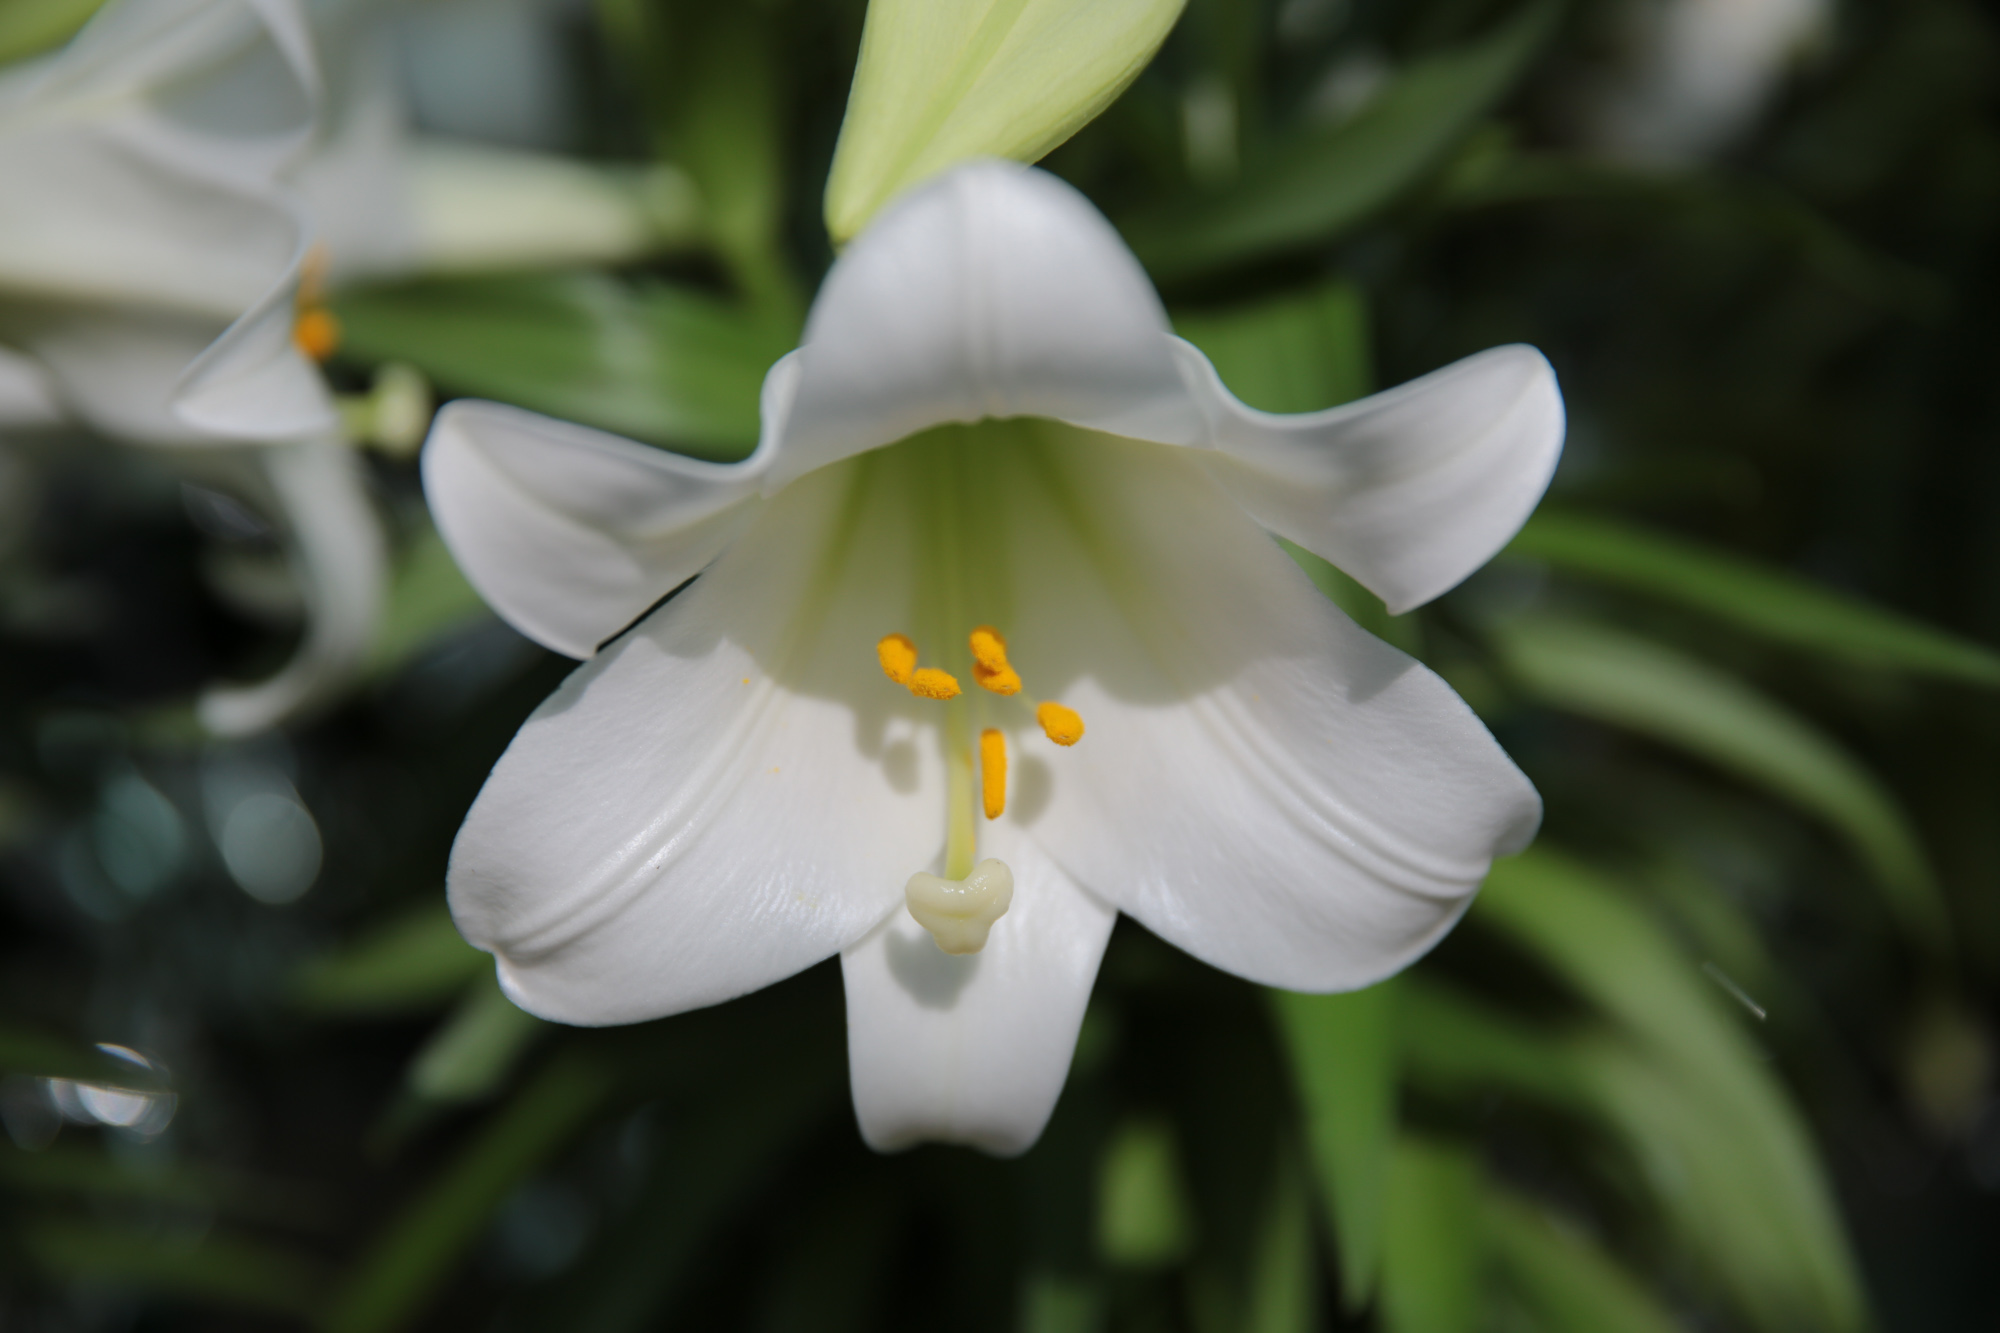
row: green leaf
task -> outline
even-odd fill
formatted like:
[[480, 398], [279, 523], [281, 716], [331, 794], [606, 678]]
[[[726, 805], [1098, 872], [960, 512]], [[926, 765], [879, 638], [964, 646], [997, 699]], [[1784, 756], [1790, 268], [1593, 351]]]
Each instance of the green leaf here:
[[804, 304], [794, 276], [782, 256], [787, 153], [785, 113], [788, 90], [772, 49], [776, 36], [770, 16], [751, 5], [675, 5], [665, 24], [645, 24], [647, 68], [640, 74], [656, 101], [660, 150], [690, 173], [705, 205], [709, 235], [761, 325], [789, 345], [803, 324]]
[[101, 1282], [149, 1294], [293, 1316], [309, 1316], [315, 1311], [325, 1280], [317, 1266], [289, 1251], [266, 1243], [215, 1234], [182, 1238], [147, 1228], [52, 1220], [31, 1222], [17, 1229], [18, 1243], [31, 1261], [47, 1272], [64, 1279]]
[[41, 54], [69, 41], [102, 6], [106, 0], [0, 0], [0, 65]]
[[469, 1101], [484, 1097], [496, 1090], [538, 1036], [547, 1031], [547, 1024], [517, 1007], [502, 993], [490, 969], [468, 991], [449, 1017], [413, 1057], [407, 1076], [412, 1092], [430, 1101]]
[[388, 922], [335, 952], [308, 962], [299, 972], [291, 990], [295, 1001], [307, 1010], [324, 1015], [398, 1015], [431, 1011], [443, 1006], [493, 966], [490, 957], [466, 943], [457, 930], [443, 901], [437, 900]]
[[[1692, 1010], [1712, 1001], [1671, 982], [1663, 988], [1641, 974], [1618, 1007], [1628, 1014], [1650, 1004], [1643, 1033], [1548, 1031], [1511, 1018], [1435, 984], [1407, 984], [1400, 1027], [1412, 1078], [1434, 1095], [1462, 1102], [1497, 1089], [1599, 1126], [1631, 1153], [1654, 1208], [1678, 1238], [1735, 1300], [1775, 1330], [1797, 1328], [1799, 1310], [1831, 1310], [1809, 1326], [1853, 1329], [1858, 1307], [1852, 1268], [1800, 1125], [1744, 1044]], [[1605, 935], [1615, 966], [1671, 947], [1661, 939], [1634, 951], [1616, 928]], [[1578, 931], [1603, 925], [1586, 911]], [[1691, 1052], [1705, 1069], [1690, 1070], [1682, 1056]], [[1536, 1261], [1533, 1255], [1510, 1259], [1517, 1266]], [[1555, 1313], [1543, 1310], [1546, 1321], [1560, 1329]]]
[[488, 397], [707, 458], [729, 460], [747, 455], [759, 435], [759, 395], [764, 374], [790, 343], [758, 319], [708, 296], [663, 283], [628, 284], [595, 272], [439, 280], [344, 291], [330, 302], [344, 329], [343, 357], [368, 362], [407, 360], [449, 393]]
[[985, 155], [1035, 162], [1101, 113], [1147, 65], [1180, 15], [1183, 0], [870, 0], [858, 64], [826, 192], [825, 217], [837, 245], [854, 237], [883, 205], [908, 188], [959, 163]]
[[1484, 1242], [1506, 1279], [1524, 1298], [1548, 1333], [1681, 1333], [1678, 1325], [1643, 1286], [1604, 1253], [1567, 1226], [1558, 1225], [1543, 1208], [1505, 1189], [1488, 1184], [1482, 1199]]
[[1120, 225], [1135, 252], [1159, 281], [1173, 281], [1302, 246], [1329, 242], [1385, 207], [1444, 163], [1450, 151], [1517, 82], [1552, 30], [1561, 6], [1554, 0], [1535, 0], [1483, 39], [1414, 61], [1353, 118], [1329, 128], [1304, 132], [1266, 157], [1249, 163], [1230, 191], [1123, 218]]
[[1019, 1328], [1022, 1333], [1098, 1333], [1107, 1326], [1104, 1315], [1105, 1299], [1101, 1285], [1086, 1278], [1057, 1273], [1046, 1269], [1036, 1269], [1023, 1282]]
[[337, 1292], [323, 1327], [330, 1333], [383, 1333], [412, 1326], [465, 1251], [474, 1243], [514, 1186], [556, 1151], [599, 1109], [614, 1085], [603, 1066], [571, 1050], [549, 1061], [534, 1079], [492, 1115], [445, 1169], [373, 1240]]
[[1428, 1089], [1455, 1100], [1469, 1099], [1490, 1088], [1504, 1088], [1555, 1109], [1590, 1111], [1589, 1090], [1580, 1077], [1570, 1043], [1565, 1037], [1514, 1018], [1417, 974], [1407, 974], [1398, 983], [1402, 991], [1398, 1027], [1402, 1053], [1411, 1077]]
[[32, 1152], [0, 1147], [0, 1183], [22, 1193], [145, 1201], [200, 1210], [215, 1209], [247, 1219], [307, 1226], [324, 1219], [324, 1207], [312, 1188], [295, 1183], [256, 1178], [189, 1164], [125, 1159], [94, 1150], [54, 1146]]
[[1097, 1233], [1098, 1250], [1109, 1263], [1145, 1268], [1169, 1266], [1186, 1255], [1192, 1239], [1192, 1213], [1172, 1125], [1163, 1119], [1143, 1118], [1123, 1123], [1109, 1139], [1099, 1165]]
[[1479, 1166], [1469, 1147], [1404, 1136], [1391, 1152], [1382, 1277], [1381, 1316], [1385, 1333], [1473, 1333], [1483, 1304], [1481, 1229], [1478, 1225]]
[[1629, 1044], [1600, 1039], [1579, 1045], [1578, 1066], [1603, 1111], [1633, 1150], [1657, 1200], [1686, 1247], [1701, 1259], [1754, 1324], [1773, 1333], [1797, 1329], [1858, 1330], [1869, 1324], [1857, 1277], [1827, 1188], [1812, 1160], [1804, 1129], [1773, 1088], [1753, 1097], [1710, 1083]]
[[1858, 1279], [1806, 1129], [1718, 992], [1649, 915], [1589, 869], [1544, 849], [1496, 863], [1473, 910], [1475, 920], [1514, 936], [1640, 1043], [1595, 1036], [1581, 1039], [1575, 1049], [1577, 1075], [1592, 1098], [1632, 1144], [1687, 1242], [1707, 1257], [1742, 1304], [1773, 1330], [1799, 1326], [1851, 1330], [1866, 1324]]
[[1987, 686], [2000, 686], [2000, 653], [1743, 557], [1620, 521], [1544, 509], [1536, 513], [1507, 549], [1507, 554], [1541, 560], [1570, 575], [1645, 593], [1709, 614], [1762, 637], [1865, 666], [1895, 669]]
[[1291, 414], [1318, 411], [1366, 396], [1374, 387], [1369, 321], [1365, 297], [1352, 283], [1340, 279], [1273, 299], [1222, 309], [1176, 310], [1172, 317], [1176, 333], [1205, 353], [1230, 391], [1248, 405], [1266, 412]]
[[1526, 203], [1554, 202], [1571, 205], [1569, 216], [1580, 216], [1576, 204], [1594, 202], [1630, 206], [1642, 212], [1646, 228], [1657, 233], [1663, 220], [1678, 218], [1688, 226], [1757, 240], [1858, 298], [1918, 319], [1934, 319], [1949, 307], [1953, 293], [1937, 274], [1866, 246], [1786, 189], [1744, 174], [1634, 166], [1563, 153], [1515, 152], [1503, 142], [1468, 151], [1453, 167], [1439, 201], [1449, 207], [1471, 209]]
[[790, 1165], [799, 1141], [812, 1132], [852, 1134], [854, 1126], [838, 1032], [770, 1001], [759, 1015], [753, 999], [630, 1033], [625, 1059], [667, 1063], [682, 1091], [666, 1106], [666, 1123], [650, 1139], [645, 1170], [629, 1208], [574, 1267], [523, 1303], [515, 1326], [527, 1333], [641, 1333], [662, 1327], [677, 1294], [703, 1274], [699, 1261], [729, 1226], [752, 1209]]
[[1809, 722], [1737, 678], [1655, 642], [1596, 625], [1551, 619], [1512, 621], [1494, 628], [1495, 642], [1510, 672], [1526, 690], [1551, 706], [1641, 734], [1696, 755], [1788, 801], [1825, 822], [1852, 846], [1884, 891], [1887, 905], [1914, 940], [1942, 949], [1949, 931], [1945, 907], [1918, 838], [1890, 792], [1851, 754]]
[[397, 559], [386, 604], [370, 652], [369, 671], [389, 673], [447, 635], [490, 614], [482, 599], [466, 580], [435, 528], [426, 521]]
[[1292, 1151], [1280, 1155], [1265, 1212], [1252, 1247], [1245, 1316], [1239, 1327], [1246, 1333], [1309, 1333], [1318, 1326], [1315, 1306], [1317, 1270], [1313, 1260], [1311, 1203]]
[[1383, 1215], [1390, 1147], [1395, 1137], [1398, 1055], [1395, 1031], [1399, 982], [1385, 982], [1361, 991], [1329, 996], [1269, 991], [1281, 1041], [1301, 1106], [1304, 1129], [1316, 1181], [1337, 1250], [1343, 1301], [1351, 1311], [1364, 1307], [1373, 1294], [1382, 1247]]
[[131, 1063], [106, 1054], [90, 1045], [55, 1036], [36, 1029], [8, 1023], [0, 1026], [0, 1073], [101, 1081], [122, 1086], [133, 1086], [137, 1072]]

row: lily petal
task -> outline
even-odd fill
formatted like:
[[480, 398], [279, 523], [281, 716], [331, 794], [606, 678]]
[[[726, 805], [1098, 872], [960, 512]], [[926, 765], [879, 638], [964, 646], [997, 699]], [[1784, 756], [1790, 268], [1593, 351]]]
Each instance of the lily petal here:
[[700, 579], [578, 670], [524, 725], [473, 805], [452, 852], [447, 884], [454, 916], [467, 939], [499, 956], [500, 981], [517, 1004], [545, 1018], [584, 1025], [636, 1021], [712, 1003], [767, 985], [853, 944], [892, 911], [912, 870], [937, 862], [944, 842], [942, 769], [918, 701], [881, 679], [872, 642], [905, 617], [911, 590], [910, 497], [892, 484], [872, 485], [866, 459], [805, 480], [759, 510], [752, 525]]
[[40, 133], [0, 134], [0, 169], [13, 184], [0, 198], [0, 286], [10, 297], [171, 309], [211, 317], [218, 327], [264, 296], [284, 275], [298, 242], [296, 224], [273, 199], [200, 179], [85, 128], [58, 127]]
[[1078, 192], [1052, 175], [989, 159], [964, 165], [894, 203], [840, 258], [814, 304], [801, 349], [796, 392], [760, 444], [766, 494], [815, 467], [946, 422], [971, 422], [987, 417], [1041, 416], [1162, 442], [1196, 443], [1207, 427], [1181, 384], [1164, 312], [1145, 274], [1108, 222]]
[[[703, 462], [513, 408], [462, 400], [448, 405], [437, 418], [421, 460], [425, 488], [437, 526], [473, 587], [517, 630], [556, 652], [583, 659], [715, 558], [754, 510], [755, 479], [742, 468]], [[766, 386], [766, 400], [786, 382], [775, 373]]]
[[38, 124], [66, 124], [115, 138], [165, 165], [244, 188], [265, 187], [305, 145], [313, 129], [321, 93], [309, 24], [297, 0], [125, 0], [105, 6], [61, 51], [0, 76], [0, 126], [30, 117]]
[[188, 366], [215, 338], [220, 322], [206, 316], [166, 311], [88, 307], [46, 308], [31, 314], [14, 313], [8, 321], [18, 345], [40, 362], [62, 403], [75, 418], [105, 435], [135, 443], [182, 447], [241, 442], [216, 440], [170, 410], [175, 387]]
[[1524, 847], [1539, 823], [1540, 799], [1472, 712], [1434, 673], [1349, 622], [1200, 469], [1198, 456], [1048, 427], [1027, 471], [1044, 495], [1009, 494], [1017, 612], [1009, 636], [1016, 666], [1032, 688], [1079, 711], [1088, 731], [1072, 749], [1029, 751], [1046, 771], [1047, 791], [1008, 810], [1076, 880], [1187, 952], [1255, 981], [1302, 990], [1356, 989], [1395, 972], [1431, 946], [1461, 914], [1494, 857]]
[[1094, 979], [1117, 911], [1082, 890], [1020, 830], [995, 828], [981, 849], [1007, 863], [1015, 878], [1014, 900], [979, 954], [945, 955], [905, 909], [896, 911], [868, 937], [842, 954], [853, 1098], [863, 1137], [877, 1151], [895, 1151], [927, 1140], [961, 1141], [1007, 1157], [1023, 1152], [1040, 1136], [1064, 1083]]
[[178, 417], [200, 431], [224, 439], [286, 439], [333, 431], [340, 419], [320, 373], [298, 349], [293, 334], [295, 318], [294, 298], [306, 251], [297, 251], [284, 276], [187, 367], [172, 395], [171, 406]]
[[41, 366], [34, 360], [0, 346], [0, 427], [41, 427], [61, 423], [63, 415], [55, 390]]
[[1233, 398], [1199, 350], [1178, 344], [1189, 386], [1211, 419], [1215, 449], [1209, 468], [1229, 493], [1261, 524], [1329, 560], [1383, 599], [1391, 613], [1400, 614], [1447, 591], [1485, 563], [1517, 532], [1546, 489], [1559, 457], [1565, 430], [1564, 409], [1553, 371], [1539, 350], [1521, 345], [1493, 348], [1383, 393], [1325, 412], [1288, 416], [1257, 412]]
[[381, 528], [366, 491], [359, 458], [338, 440], [319, 440], [239, 452], [256, 456], [282, 518], [295, 569], [306, 594], [307, 630], [291, 661], [276, 675], [250, 686], [212, 686], [198, 701], [198, 716], [211, 731], [224, 736], [249, 735], [330, 699], [350, 682], [372, 644], [386, 587], [387, 565]]
[[271, 197], [279, 169], [304, 145], [318, 97], [304, 15], [288, 0], [126, 0], [107, 7], [61, 52], [0, 75], [0, 171], [11, 184], [0, 198], [0, 286], [18, 294], [157, 305], [231, 318], [258, 299], [283, 273], [296, 244], [296, 229]]

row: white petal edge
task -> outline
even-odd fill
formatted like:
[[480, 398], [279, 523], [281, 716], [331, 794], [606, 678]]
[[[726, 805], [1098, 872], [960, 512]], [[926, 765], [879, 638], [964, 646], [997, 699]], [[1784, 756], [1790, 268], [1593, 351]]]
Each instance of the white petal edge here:
[[[755, 508], [755, 479], [743, 467], [702, 462], [515, 408], [461, 400], [447, 405], [435, 421], [421, 461], [425, 491], [438, 529], [470, 583], [517, 630], [556, 652], [583, 659], [714, 559]], [[766, 400], [781, 390], [786, 377], [775, 372], [766, 383]]]
[[984, 159], [957, 168], [894, 202], [840, 257], [814, 303], [801, 348], [796, 393], [785, 418], [768, 426], [759, 450], [766, 494], [816, 467], [945, 422], [1038, 415], [1147, 439], [1193, 443], [1205, 427], [1180, 383], [1162, 307], [1145, 274], [1112, 227], [1080, 193], [1051, 175], [1012, 163]]
[[320, 371], [299, 350], [294, 339], [296, 289], [307, 249], [297, 248], [283, 276], [186, 369], [170, 398], [175, 414], [195, 430], [222, 439], [290, 439], [335, 431], [341, 422]]
[[639, 1021], [721, 1001], [775, 982], [855, 943], [890, 912], [911, 872], [935, 864], [944, 846], [942, 776], [932, 713], [881, 678], [872, 649], [882, 625], [907, 613], [912, 563], [904, 493], [862, 490], [861, 463], [808, 478], [768, 505], [713, 569], [583, 666], [524, 724], [471, 808], [452, 851], [447, 880], [452, 912], [467, 940], [497, 955], [501, 984], [519, 1006], [548, 1019], [582, 1025]]
[[1117, 911], [1082, 890], [1026, 836], [994, 826], [982, 840], [981, 854], [1007, 862], [1016, 882], [1013, 902], [977, 955], [947, 956], [901, 906], [865, 939], [843, 953], [852, 1095], [863, 1138], [878, 1151], [893, 1152], [926, 1140], [965, 1143], [1005, 1157], [1022, 1153], [1038, 1139], [1063, 1088], [1092, 985]]
[[1392, 389], [1329, 411], [1288, 416], [1259, 412], [1234, 399], [1200, 351], [1176, 339], [1189, 391], [1201, 401], [1212, 431], [1211, 472], [1242, 507], [1266, 527], [1330, 561], [1382, 598], [1394, 615], [1422, 605], [1452, 588], [1492, 557], [1520, 528], [1545, 491], [1561, 454], [1566, 415], [1553, 370], [1541, 352], [1522, 344], [1492, 348]]
[[[769, 496], [809, 471], [941, 423], [997, 416], [1043, 416], [1159, 443], [1202, 445], [1219, 480], [1262, 522], [1342, 565], [1400, 610], [1445, 591], [1505, 543], [1543, 492], [1561, 447], [1563, 409], [1546, 362], [1530, 348], [1499, 348], [1382, 395], [1326, 413], [1287, 417], [1254, 412], [1230, 395], [1200, 352], [1172, 337], [1149, 281], [1111, 227], [1081, 195], [1046, 172], [985, 160], [960, 167], [898, 201], [839, 259], [814, 305], [803, 346], [774, 365], [764, 384], [761, 443], [742, 465], [707, 465], [506, 409], [455, 404], [439, 422], [433, 504], [458, 507], [460, 520], [440, 525], [471, 580], [515, 627], [557, 650], [582, 657], [727, 544], [720, 511], [753, 491]], [[460, 458], [490, 431], [533, 478], [559, 472], [580, 441], [603, 457], [625, 449], [648, 461], [602, 496], [566, 495], [556, 507], [493, 486], [503, 470]]]
[[282, 513], [294, 571], [304, 589], [308, 618], [306, 632], [291, 660], [274, 676], [252, 685], [211, 686], [198, 701], [198, 718], [214, 734], [233, 737], [253, 734], [327, 704], [353, 682], [371, 648], [387, 590], [386, 547], [375, 510], [367, 495], [361, 465], [353, 450], [335, 439], [266, 447], [255, 451]]
[[[1031, 690], [1077, 709], [1088, 729], [1077, 745], [1059, 752], [1030, 732], [1017, 764], [1025, 790], [1008, 811], [1076, 881], [1188, 953], [1250, 980], [1306, 991], [1358, 989], [1397, 971], [1429, 948], [1461, 915], [1494, 858], [1523, 848], [1539, 824], [1540, 798], [1478, 719], [1436, 674], [1362, 630], [1341, 614], [1201, 470], [1197, 454], [1051, 428], [1040, 471], [1089, 501], [1088, 528], [1034, 514], [1035, 469], [1008, 485], [1017, 613], [1008, 632], [1015, 662]], [[1031, 763], [1044, 771], [1043, 790], [1030, 799], [1025, 789]]]

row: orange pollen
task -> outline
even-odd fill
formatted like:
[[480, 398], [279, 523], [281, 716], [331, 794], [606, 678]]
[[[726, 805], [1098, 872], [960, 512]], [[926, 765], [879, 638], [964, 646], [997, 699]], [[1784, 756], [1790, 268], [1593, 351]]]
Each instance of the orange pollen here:
[[293, 342], [302, 353], [315, 362], [322, 363], [332, 357], [341, 344], [343, 332], [339, 319], [329, 310], [320, 306], [302, 306], [296, 314], [292, 332]]
[[1002, 695], [1015, 695], [1022, 689], [1022, 679], [1012, 667], [1004, 664], [997, 668], [991, 668], [981, 661], [973, 666], [973, 676], [977, 684], [991, 692]]
[[987, 728], [981, 732], [980, 741], [981, 782], [983, 807], [986, 818], [990, 820], [996, 819], [1004, 812], [1006, 799], [1007, 756], [1004, 736], [997, 729]]
[[1036, 708], [1036, 717], [1049, 739], [1055, 743], [1067, 747], [1075, 744], [1084, 734], [1084, 724], [1079, 714], [1064, 705], [1052, 702], [1044, 702]]
[[885, 674], [890, 680], [900, 685], [909, 685], [916, 670], [917, 648], [911, 638], [899, 633], [895, 633], [884, 637], [877, 644], [878, 659]]
[[975, 660], [990, 671], [1002, 671], [1009, 668], [1005, 639], [991, 625], [983, 625], [974, 629], [969, 636], [969, 644]]
[[961, 694], [961, 688], [957, 680], [947, 672], [933, 667], [914, 670], [905, 684], [912, 694], [918, 697], [943, 701], [951, 699]]

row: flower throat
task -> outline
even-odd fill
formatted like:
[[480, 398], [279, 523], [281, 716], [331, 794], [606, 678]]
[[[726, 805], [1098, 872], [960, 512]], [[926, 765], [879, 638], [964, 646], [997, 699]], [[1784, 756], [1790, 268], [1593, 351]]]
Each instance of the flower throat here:
[[[906, 903], [913, 917], [930, 932], [942, 951], [953, 954], [973, 954], [984, 948], [991, 927], [1012, 903], [1011, 870], [995, 858], [975, 863], [977, 835], [973, 747], [970, 742], [971, 725], [965, 715], [973, 700], [963, 698], [958, 679], [941, 668], [919, 666], [918, 646], [908, 636], [894, 632], [877, 642], [877, 657], [886, 676], [918, 697], [947, 706], [947, 839], [944, 877], [919, 871], [906, 885]], [[1030, 707], [1045, 736], [1058, 745], [1069, 747], [1081, 739], [1085, 726], [1076, 711], [1053, 701], [1037, 702], [1023, 692], [1021, 677], [1008, 660], [1005, 639], [993, 626], [980, 625], [969, 633], [973, 679], [983, 690]], [[999, 728], [986, 725], [978, 733], [976, 798], [987, 820], [997, 819], [1005, 810], [1008, 761], [1005, 736]]]

